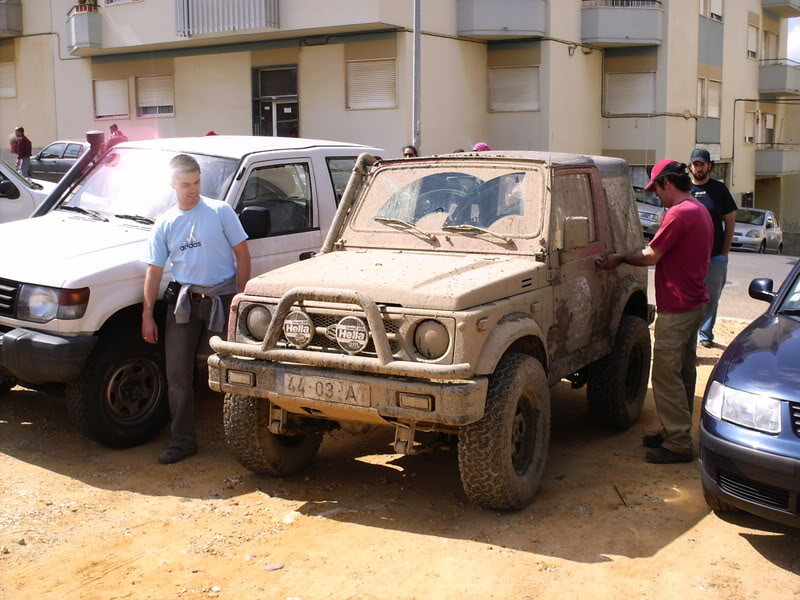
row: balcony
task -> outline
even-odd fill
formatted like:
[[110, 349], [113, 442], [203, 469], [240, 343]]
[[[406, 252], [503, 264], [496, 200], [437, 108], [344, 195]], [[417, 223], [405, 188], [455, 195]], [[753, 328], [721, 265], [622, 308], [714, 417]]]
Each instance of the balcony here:
[[21, 36], [23, 32], [22, 21], [22, 13], [21, 0], [0, 0], [0, 38]]
[[457, 28], [459, 36], [490, 40], [525, 37], [541, 37], [545, 35], [546, 29], [545, 0], [495, 0], [488, 2], [481, 0], [457, 0]]
[[206, 0], [176, 0], [176, 13], [177, 35], [181, 37], [190, 37], [196, 35], [243, 31], [267, 28], [278, 29], [280, 25], [278, 0], [228, 0], [223, 3], [211, 3]]
[[800, 144], [758, 144], [756, 148], [756, 162], [755, 175], [758, 177], [775, 177], [800, 173]]
[[102, 47], [102, 18], [96, 1], [90, 1], [72, 6], [68, 14], [67, 25], [67, 47], [70, 54], [80, 56], [84, 55], [84, 51]]
[[584, 0], [582, 4], [582, 42], [603, 47], [638, 46], [646, 46], [661, 45], [663, 38], [663, 12], [662, 2], [658, 0]]
[[800, 16], [800, 0], [762, 0], [762, 8], [771, 12], [783, 18], [790, 18]]
[[761, 61], [761, 65], [759, 71], [759, 93], [763, 95], [778, 96], [795, 96], [800, 95], [800, 63], [787, 59], [767, 59]]

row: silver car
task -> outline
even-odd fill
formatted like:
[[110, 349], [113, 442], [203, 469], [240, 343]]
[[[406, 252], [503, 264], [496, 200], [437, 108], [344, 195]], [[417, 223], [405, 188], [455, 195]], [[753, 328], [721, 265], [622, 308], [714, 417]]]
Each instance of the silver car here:
[[32, 157], [30, 163], [30, 176], [36, 178], [57, 183], [72, 166], [89, 148], [89, 144], [84, 141], [67, 141], [54, 141]]
[[741, 208], [736, 211], [734, 236], [732, 244], [732, 248], [754, 251], [760, 253], [770, 250], [780, 254], [783, 248], [783, 234], [776, 216], [771, 211], [753, 208]]
[[666, 211], [663, 207], [658, 197], [654, 194], [648, 192], [640, 187], [634, 186], [633, 190], [640, 221], [642, 228], [644, 237], [649, 240], [654, 237], [660, 226]]

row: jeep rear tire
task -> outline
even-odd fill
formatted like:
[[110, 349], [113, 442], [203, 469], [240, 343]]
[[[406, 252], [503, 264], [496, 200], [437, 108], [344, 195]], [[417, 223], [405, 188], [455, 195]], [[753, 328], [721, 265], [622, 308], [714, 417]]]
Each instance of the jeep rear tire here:
[[86, 368], [78, 382], [69, 383], [66, 388], [66, 403], [69, 417], [83, 434], [109, 447], [124, 448], [139, 445], [155, 437], [167, 422], [169, 415], [163, 346], [145, 343], [139, 336], [121, 333], [119, 338], [113, 335], [100, 339], [88, 359]]
[[308, 466], [317, 452], [322, 440], [323, 434], [317, 433], [298, 435], [279, 435], [272, 433], [269, 429], [270, 402], [265, 399], [233, 394], [225, 394], [223, 411], [225, 436], [227, 444], [238, 462], [246, 468], [255, 473], [276, 476], [286, 476], [301, 470]]
[[615, 339], [612, 351], [606, 356], [590, 366], [587, 389], [587, 396], [590, 416], [596, 423], [617, 429], [626, 429], [638, 421], [647, 390], [650, 370], [651, 352], [649, 328], [644, 320], [632, 315], [623, 315]]
[[498, 510], [517, 510], [528, 504], [537, 490], [547, 457], [550, 433], [550, 398], [547, 377], [540, 362], [526, 354], [510, 353], [503, 357], [490, 377], [484, 416], [481, 420], [466, 427], [459, 439], [458, 455], [461, 480], [468, 499], [484, 508]]

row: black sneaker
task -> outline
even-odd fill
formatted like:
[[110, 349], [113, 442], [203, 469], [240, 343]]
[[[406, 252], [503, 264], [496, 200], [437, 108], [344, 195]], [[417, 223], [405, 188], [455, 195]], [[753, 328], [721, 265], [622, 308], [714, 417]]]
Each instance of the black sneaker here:
[[663, 442], [663, 436], [659, 433], [654, 434], [644, 435], [642, 438], [642, 445], [647, 448], [660, 448]]
[[709, 340], [703, 339], [698, 342], [701, 347], [706, 348], [712, 348], [714, 347], [714, 343]]
[[196, 446], [181, 447], [169, 446], [159, 454], [158, 461], [161, 464], [171, 464], [176, 463], [190, 456], [196, 455], [198, 451]]
[[677, 453], [669, 450], [663, 447], [664, 446], [648, 450], [645, 456], [645, 460], [650, 463], [661, 464], [686, 463], [692, 462], [693, 456], [691, 452], [687, 453]]

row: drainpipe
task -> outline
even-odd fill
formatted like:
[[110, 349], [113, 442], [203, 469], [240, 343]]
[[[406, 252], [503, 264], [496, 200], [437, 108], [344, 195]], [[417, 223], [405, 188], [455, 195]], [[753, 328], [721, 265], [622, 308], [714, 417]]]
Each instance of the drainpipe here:
[[421, 21], [420, 4], [421, 0], [414, 0], [413, 16], [414, 22], [412, 59], [413, 76], [412, 91], [413, 102], [412, 107], [412, 144], [416, 147], [418, 151], [421, 151], [421, 117], [420, 113], [421, 107], [420, 97], [421, 89]]

